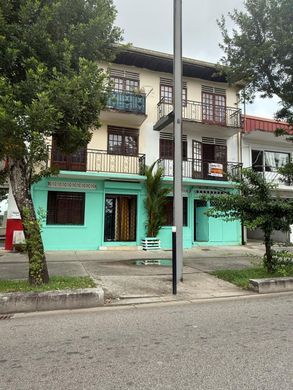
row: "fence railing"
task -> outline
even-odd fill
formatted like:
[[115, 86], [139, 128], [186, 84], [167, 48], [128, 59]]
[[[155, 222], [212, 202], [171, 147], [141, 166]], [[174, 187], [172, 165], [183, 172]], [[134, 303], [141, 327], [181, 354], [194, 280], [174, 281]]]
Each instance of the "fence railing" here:
[[135, 174], [143, 174], [145, 167], [145, 154], [139, 154], [136, 156], [110, 154], [104, 150], [88, 149], [82, 152], [77, 152], [71, 155], [67, 155], [59, 152], [57, 153], [52, 150], [51, 146], [48, 147], [49, 153], [49, 157], [48, 166], [53, 166], [61, 170], [84, 171], [97, 172], [112, 173]]
[[121, 111], [139, 114], [145, 114], [146, 106], [146, 95], [141, 93], [137, 93], [124, 91], [112, 91], [108, 99], [107, 103], [107, 107], [113, 109]]
[[[195, 179], [228, 181], [230, 176], [236, 177], [240, 177], [242, 164], [237, 162], [217, 162], [205, 160], [197, 159], [188, 159], [182, 161], [182, 174], [183, 178], [188, 178]], [[161, 159], [157, 161], [159, 167], [163, 168], [163, 175], [167, 177], [173, 177], [173, 160], [165, 159]]]
[[263, 175], [266, 180], [267, 181], [279, 185], [293, 186], [293, 182], [291, 181], [286, 180], [286, 178], [278, 172], [278, 168], [273, 167], [269, 166], [258, 165], [254, 165], [254, 166], [250, 168], [257, 172], [258, 172]]
[[[241, 110], [237, 108], [224, 106], [220, 106], [207, 104], [200, 102], [187, 100], [183, 102], [182, 109], [182, 115], [183, 119], [202, 123], [211, 124], [219, 126], [223, 126], [237, 128], [241, 128]], [[163, 98], [157, 105], [158, 113], [158, 119], [159, 119], [173, 111], [173, 104], [167, 101]]]

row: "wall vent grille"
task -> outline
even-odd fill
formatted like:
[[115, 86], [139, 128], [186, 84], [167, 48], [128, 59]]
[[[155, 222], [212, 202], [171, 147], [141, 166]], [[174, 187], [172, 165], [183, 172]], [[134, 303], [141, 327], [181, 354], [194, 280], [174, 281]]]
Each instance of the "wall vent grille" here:
[[215, 138], [207, 137], [202, 137], [202, 143], [206, 144], [219, 145], [226, 145], [227, 143], [228, 142], [224, 139]]

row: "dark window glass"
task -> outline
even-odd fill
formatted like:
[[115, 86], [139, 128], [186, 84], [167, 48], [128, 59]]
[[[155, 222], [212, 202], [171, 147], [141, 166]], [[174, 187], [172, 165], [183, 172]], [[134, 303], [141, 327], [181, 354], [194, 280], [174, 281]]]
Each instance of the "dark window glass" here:
[[[164, 226], [173, 226], [173, 197], [168, 197], [168, 199], [165, 205], [164, 204], [164, 209], [165, 221]], [[189, 200], [185, 197], [183, 197], [183, 226], [187, 226], [188, 222], [188, 213], [187, 200]]]
[[53, 224], [76, 225], [83, 225], [84, 223], [85, 196], [85, 193], [74, 192], [70, 192], [48, 191], [47, 216], [47, 224]]
[[261, 172], [263, 171], [263, 151], [256, 150], [252, 150], [252, 168], [254, 171]]
[[83, 147], [79, 149], [75, 152], [70, 154], [66, 154], [58, 149], [56, 142], [53, 137], [52, 146], [52, 152], [51, 157], [53, 166], [61, 170], [84, 171], [86, 171], [87, 167], [87, 148]]
[[203, 92], [202, 95], [202, 117], [203, 121], [217, 123], [221, 124], [225, 124], [226, 120], [226, 97], [223, 95], [218, 95], [211, 93]]
[[[168, 159], [172, 160], [174, 155], [174, 142], [173, 140], [165, 139], [160, 139], [160, 158], [163, 159]], [[187, 141], [182, 141], [182, 158], [183, 160], [187, 160]]]
[[136, 196], [129, 196], [107, 195], [105, 199], [105, 216], [104, 239], [106, 241], [136, 241], [136, 223], [137, 205], [137, 201]]
[[130, 156], [137, 156], [138, 152], [138, 130], [128, 128], [108, 127], [108, 154], [114, 154]]

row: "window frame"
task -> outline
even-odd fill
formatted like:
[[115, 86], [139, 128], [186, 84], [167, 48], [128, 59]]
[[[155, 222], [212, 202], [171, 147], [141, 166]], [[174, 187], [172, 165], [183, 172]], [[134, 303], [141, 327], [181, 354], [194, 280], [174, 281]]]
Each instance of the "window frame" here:
[[[174, 140], [170, 139], [160, 138], [159, 143], [159, 158], [165, 160], [173, 160], [174, 158]], [[187, 140], [182, 140], [182, 159], [183, 161], [187, 161], [188, 157], [188, 145]], [[170, 145], [165, 145], [168, 144]]]
[[[173, 91], [174, 89], [172, 85], [168, 85], [163, 83], [160, 83], [160, 101], [167, 104], [173, 104], [174, 102], [174, 95]], [[187, 87], [182, 87], [182, 106], [186, 107], [187, 105]], [[170, 93], [169, 91], [167, 98], [162, 92], [162, 89], [166, 88], [164, 89], [170, 89]]]
[[[226, 95], [217, 93], [204, 91], [202, 90], [201, 94], [202, 104], [202, 121], [205, 123], [211, 123], [215, 124], [226, 125], [226, 116], [227, 102]], [[222, 105], [216, 104], [216, 99], [220, 98], [224, 100], [224, 105]], [[205, 95], [210, 97], [212, 98], [208, 100], [212, 102], [210, 103], [206, 103], [205, 100]], [[220, 120], [218, 120], [219, 115], [219, 111], [220, 113]], [[218, 111], [219, 109], [218, 114], [217, 113], [217, 109]], [[207, 110], [207, 112], [204, 111]]]
[[[251, 164], [252, 170], [254, 170], [256, 172], [272, 172], [271, 167], [272, 166], [266, 165], [265, 160], [265, 154], [268, 153], [276, 153], [287, 155], [288, 159], [288, 162], [290, 162], [291, 158], [291, 154], [290, 152], [278, 151], [274, 150], [258, 149], [251, 149]], [[255, 165], [260, 169], [256, 169], [253, 164], [252, 153], [255, 152], [261, 153], [262, 157], [262, 164], [260, 165]], [[280, 168], [275, 168], [278, 169]]]
[[[113, 76], [114, 75], [110, 76], [110, 83], [113, 83], [113, 91], [115, 92], [134, 93], [139, 91], [140, 87], [140, 80], [138, 79], [134, 79], [129, 77], [125, 77]], [[129, 85], [126, 84], [131, 83], [137, 84], [137, 86], [133, 86], [131, 89]], [[120, 88], [116, 88], [116, 81], [117, 79], [117, 84], [123, 86]]]
[[[107, 133], [107, 153], [113, 155], [121, 155], [126, 156], [137, 157], [139, 154], [139, 131], [138, 129], [122, 127], [110, 126], [108, 126]], [[113, 142], [113, 140], [111, 140], [111, 136], [120, 136], [121, 138], [121, 143], [120, 150], [116, 152], [116, 151], [111, 150], [111, 142]], [[129, 154], [129, 149], [127, 145], [129, 145], [126, 141], [127, 136], [128, 137], [132, 137], [135, 139], [136, 147], [134, 153]]]
[[[70, 226], [85, 226], [85, 210], [86, 196], [85, 192], [63, 191], [48, 191], [47, 204], [47, 210], [46, 225], [49, 226], [61, 225]], [[74, 220], [72, 216], [76, 217], [73, 212], [73, 206], [74, 196], [80, 204], [80, 220], [76, 222], [73, 222]], [[65, 209], [64, 204], [58, 203], [67, 198], [69, 204]], [[65, 217], [68, 221], [60, 220], [61, 217]], [[63, 216], [59, 216], [61, 212], [63, 212]]]
[[[173, 226], [174, 224], [173, 216], [174, 210], [174, 204], [173, 206], [174, 201], [174, 197], [172, 196], [167, 196], [167, 201], [164, 206], [164, 213], [167, 218], [166, 219], [166, 220], [162, 226], [163, 227]], [[182, 197], [183, 203], [183, 227], [187, 227], [188, 225], [188, 199], [187, 195]]]
[[[79, 148], [78, 150], [71, 154], [67, 154], [59, 150], [57, 146], [57, 142], [54, 136], [52, 138], [51, 161], [52, 166], [56, 167], [61, 170], [66, 170], [86, 172], [87, 170], [87, 146]], [[75, 158], [82, 160], [80, 161], [74, 161]]]

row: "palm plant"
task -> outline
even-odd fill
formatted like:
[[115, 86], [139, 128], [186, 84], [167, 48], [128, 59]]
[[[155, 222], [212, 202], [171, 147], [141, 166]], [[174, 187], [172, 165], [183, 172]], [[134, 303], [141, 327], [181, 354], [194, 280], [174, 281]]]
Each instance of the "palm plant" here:
[[167, 199], [167, 194], [169, 193], [169, 189], [163, 186], [162, 180], [163, 172], [163, 168], [157, 168], [156, 172], [154, 172], [155, 162], [150, 167], [146, 167], [144, 174], [146, 176], [146, 180], [145, 185], [146, 185], [147, 197], [145, 203], [148, 219], [146, 225], [147, 237], [156, 237], [165, 221], [164, 209]]

